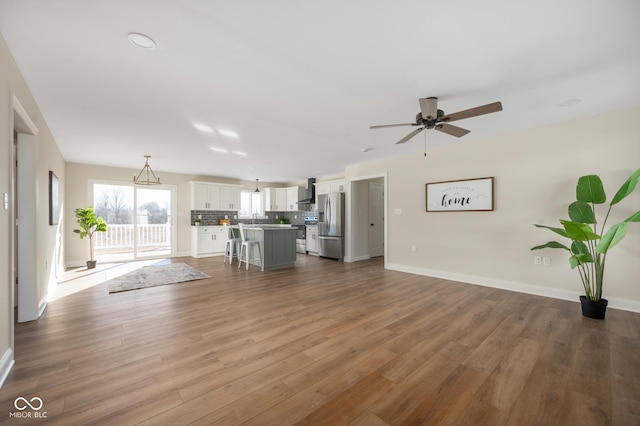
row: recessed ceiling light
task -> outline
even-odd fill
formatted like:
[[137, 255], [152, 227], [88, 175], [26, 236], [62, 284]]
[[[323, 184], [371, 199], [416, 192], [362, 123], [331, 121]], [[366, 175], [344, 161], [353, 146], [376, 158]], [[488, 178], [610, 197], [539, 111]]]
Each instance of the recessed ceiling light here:
[[211, 147], [209, 148], [213, 151], [224, 153], [228, 153], [228, 150], [223, 148]]
[[131, 43], [137, 47], [145, 49], [155, 49], [156, 45], [155, 41], [149, 37], [143, 34], [137, 33], [128, 33], [128, 39]]
[[247, 153], [243, 152], [235, 151], [233, 151], [233, 155], [234, 154], [241, 156], [247, 156]]
[[213, 133], [213, 129], [209, 126], [202, 124], [197, 123], [193, 123], [193, 126], [197, 129], [203, 132], [212, 133]]
[[581, 100], [579, 99], [568, 99], [570, 100], [566, 100], [559, 104], [560, 107], [567, 107], [575, 105], [581, 102]]
[[224, 136], [231, 138], [238, 139], [239, 137], [238, 133], [234, 131], [225, 129], [217, 129], [218, 133], [219, 133]]

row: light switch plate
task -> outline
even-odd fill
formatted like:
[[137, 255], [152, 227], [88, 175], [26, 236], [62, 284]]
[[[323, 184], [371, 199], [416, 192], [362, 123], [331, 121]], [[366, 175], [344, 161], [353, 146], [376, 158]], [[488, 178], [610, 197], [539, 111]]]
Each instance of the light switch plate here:
[[9, 200], [8, 193], [4, 193], [3, 200], [4, 198], [4, 209], [7, 210], [8, 210], [9, 206]]

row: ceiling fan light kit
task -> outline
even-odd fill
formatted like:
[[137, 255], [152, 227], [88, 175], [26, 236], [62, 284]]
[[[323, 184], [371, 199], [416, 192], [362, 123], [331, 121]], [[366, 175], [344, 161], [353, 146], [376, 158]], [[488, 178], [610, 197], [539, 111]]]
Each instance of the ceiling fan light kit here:
[[462, 137], [471, 131], [448, 123], [450, 122], [470, 118], [495, 112], [502, 111], [502, 106], [501, 102], [495, 102], [485, 105], [461, 111], [451, 114], [447, 114], [442, 110], [437, 108], [438, 97], [419, 98], [420, 111], [416, 116], [415, 123], [407, 123], [371, 126], [370, 129], [404, 126], [420, 126], [420, 128], [413, 131], [403, 138], [399, 140], [396, 144], [401, 144], [408, 141], [421, 132], [426, 129], [433, 129], [457, 137]]

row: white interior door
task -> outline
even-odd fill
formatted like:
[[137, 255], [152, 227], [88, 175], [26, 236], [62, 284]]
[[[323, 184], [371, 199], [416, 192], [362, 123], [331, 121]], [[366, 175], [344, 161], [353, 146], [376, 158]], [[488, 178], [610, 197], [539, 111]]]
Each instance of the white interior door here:
[[369, 182], [369, 247], [370, 257], [384, 256], [384, 193], [382, 184], [373, 182]]
[[46, 295], [39, 294], [36, 263], [37, 245], [36, 233], [37, 227], [36, 213], [38, 209], [37, 186], [37, 137], [19, 133], [17, 147], [17, 157], [21, 160], [17, 169], [17, 205], [16, 209], [17, 217], [16, 225], [17, 257], [17, 290], [18, 322], [31, 321], [37, 319], [44, 308], [41, 303], [46, 304]]

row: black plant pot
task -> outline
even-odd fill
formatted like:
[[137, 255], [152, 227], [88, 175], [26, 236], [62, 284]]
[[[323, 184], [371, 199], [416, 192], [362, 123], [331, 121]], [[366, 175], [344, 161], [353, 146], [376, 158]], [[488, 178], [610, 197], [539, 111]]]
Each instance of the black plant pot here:
[[91, 260], [86, 262], [87, 268], [88, 269], [94, 269], [96, 266], [97, 261], [95, 260], [91, 261]]
[[580, 296], [582, 311], [583, 316], [590, 318], [597, 319], [605, 319], [606, 308], [608, 304], [608, 299], [601, 299], [597, 301], [592, 301], [586, 298], [586, 296]]

